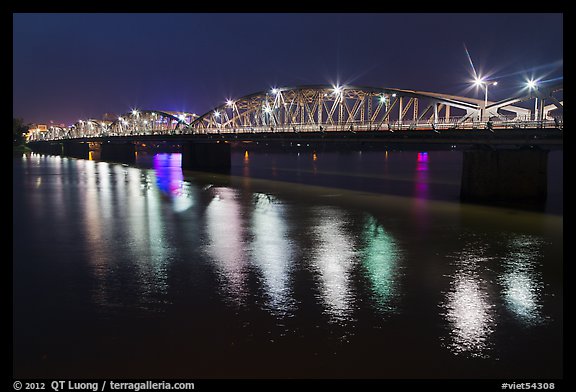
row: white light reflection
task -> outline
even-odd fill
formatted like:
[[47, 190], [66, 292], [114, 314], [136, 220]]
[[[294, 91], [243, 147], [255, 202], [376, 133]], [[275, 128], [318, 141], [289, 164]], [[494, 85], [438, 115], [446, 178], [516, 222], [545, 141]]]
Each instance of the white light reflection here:
[[449, 347], [454, 354], [460, 354], [465, 353], [473, 357], [487, 357], [491, 348], [491, 343], [489, 339], [494, 330], [495, 324], [495, 305], [490, 303], [489, 295], [486, 289], [486, 283], [480, 276], [479, 272], [489, 258], [483, 256], [483, 249], [477, 244], [468, 244], [469, 251], [463, 251], [458, 256], [457, 269], [452, 276], [451, 288], [445, 298], [445, 303], [441, 305], [445, 311], [445, 316], [451, 327]]
[[546, 319], [541, 313], [542, 304], [541, 295], [543, 287], [542, 277], [537, 269], [538, 262], [542, 257], [540, 250], [542, 244], [541, 240], [535, 237], [527, 235], [518, 235], [510, 240], [509, 244], [510, 252], [503, 260], [503, 264], [505, 271], [499, 280], [500, 283], [503, 287], [503, 295], [506, 306], [519, 320], [528, 325], [534, 325], [542, 322]]
[[294, 306], [290, 284], [290, 275], [293, 259], [293, 245], [288, 236], [288, 229], [285, 222], [285, 207], [272, 196], [263, 194], [255, 194], [255, 204], [253, 212], [251, 226], [253, 238], [251, 245], [253, 259], [262, 274], [265, 288], [268, 298], [268, 306], [271, 313], [281, 316], [291, 313]]
[[247, 264], [245, 244], [246, 244], [245, 225], [242, 218], [240, 205], [237, 200], [237, 195], [234, 189], [221, 187], [213, 187], [208, 190], [213, 193], [213, 198], [206, 209], [206, 226], [209, 242], [206, 248], [208, 254], [214, 261], [223, 282], [223, 288], [227, 294], [229, 299], [239, 304], [243, 303], [246, 292]]
[[[165, 218], [162, 212], [162, 205], [161, 192], [156, 186], [147, 187], [143, 195], [143, 211], [133, 210], [130, 215], [127, 224], [128, 231], [131, 235], [131, 242], [138, 245], [129, 247], [134, 255], [134, 260], [139, 260], [136, 264], [141, 293], [145, 301], [141, 303], [146, 307], [153, 302], [159, 302], [157, 298], [165, 299], [168, 287], [167, 280], [168, 261], [176, 250], [171, 247], [166, 231]], [[147, 170], [145, 178], [141, 177], [144, 184], [157, 184], [156, 172]], [[129, 168], [129, 173], [135, 176], [137, 168]]]
[[352, 309], [353, 292], [350, 286], [350, 279], [349, 275], [356, 260], [357, 256], [354, 245], [349, 235], [346, 234], [344, 226], [347, 218], [340, 211], [329, 207], [319, 208], [314, 217], [318, 223], [311, 229], [316, 243], [312, 256], [314, 265], [319, 274], [321, 282], [321, 291], [327, 312], [332, 316], [335, 321], [347, 321], [350, 317]]
[[108, 272], [110, 256], [108, 251], [109, 247], [104, 245], [106, 233], [104, 229], [105, 219], [102, 213], [102, 198], [100, 186], [101, 181], [100, 174], [100, 170], [104, 164], [99, 165], [94, 161], [86, 161], [85, 165], [86, 181], [86, 191], [81, 194], [85, 197], [83, 209], [85, 213], [84, 221], [85, 223], [86, 237], [89, 250], [89, 255], [92, 268], [96, 283], [93, 292], [93, 302], [99, 305], [105, 305], [109, 303], [109, 298], [108, 287], [106, 283], [106, 276]]
[[[54, 176], [50, 179], [54, 188], [54, 193], [47, 199], [53, 203], [50, 209], [50, 213], [54, 215], [54, 219], [65, 222], [69, 219], [66, 215], [69, 209], [67, 207], [67, 199], [69, 196], [69, 192], [65, 192], [68, 187], [67, 183], [74, 172], [73, 168], [70, 166], [71, 160], [67, 158], [63, 159], [59, 156], [44, 156], [47, 162], [51, 164], [54, 170]], [[56, 231], [56, 234], [62, 242], [64, 239], [65, 232]]]
[[[87, 238], [90, 245], [90, 256], [96, 282], [93, 299], [96, 304], [117, 312], [124, 307], [136, 306], [156, 312], [163, 308], [158, 304], [166, 303], [168, 262], [172, 257], [174, 250], [170, 245], [162, 213], [160, 191], [154, 186], [156, 179], [153, 172], [148, 173], [140, 169], [104, 162], [84, 161], [88, 182], [85, 202]], [[123, 294], [123, 279], [130, 279], [133, 296]]]

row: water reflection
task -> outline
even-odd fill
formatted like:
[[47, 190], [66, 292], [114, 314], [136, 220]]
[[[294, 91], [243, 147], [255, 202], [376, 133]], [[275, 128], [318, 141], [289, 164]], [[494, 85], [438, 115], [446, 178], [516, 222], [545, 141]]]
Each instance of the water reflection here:
[[393, 237], [383, 228], [373, 216], [368, 216], [364, 225], [362, 236], [362, 240], [364, 244], [362, 251], [362, 263], [365, 269], [371, 284], [371, 288], [377, 308], [382, 312], [394, 312], [396, 309], [395, 300], [398, 295], [398, 280], [400, 273], [398, 264], [401, 252]]
[[445, 316], [451, 327], [449, 334], [450, 341], [448, 346], [454, 354], [466, 353], [471, 356], [487, 357], [491, 348], [490, 336], [494, 332], [495, 324], [495, 306], [491, 301], [486, 287], [488, 283], [482, 276], [487, 262], [492, 259], [486, 255], [485, 245], [475, 242], [466, 244], [466, 249], [456, 255], [456, 270], [453, 274], [449, 292], [445, 293], [445, 302], [441, 305], [444, 310]]
[[314, 218], [315, 224], [312, 228], [312, 234], [316, 245], [312, 252], [313, 265], [320, 277], [320, 287], [322, 298], [328, 314], [336, 321], [345, 321], [349, 319], [352, 310], [353, 292], [350, 279], [350, 274], [357, 258], [355, 250], [355, 245], [345, 229], [346, 217], [343, 212], [331, 207], [320, 207], [315, 211]]
[[417, 228], [421, 233], [430, 226], [430, 219], [428, 210], [429, 188], [429, 160], [427, 152], [418, 152], [416, 157], [417, 159], [413, 181], [414, 187], [413, 210], [418, 222]]
[[542, 258], [541, 251], [542, 242], [539, 238], [528, 235], [516, 235], [508, 241], [509, 252], [503, 259], [504, 272], [499, 280], [503, 288], [502, 292], [507, 309], [513, 313], [518, 320], [528, 325], [534, 325], [542, 322], [546, 319], [542, 314], [542, 293], [543, 287], [542, 276], [538, 269], [538, 264]]
[[[52, 343], [64, 369], [93, 368], [95, 364], [108, 364], [108, 371], [134, 359], [133, 367], [145, 372], [175, 369], [173, 377], [184, 377], [191, 368], [181, 361], [193, 351], [197, 360], [190, 362], [201, 376], [271, 376], [267, 371], [280, 369], [275, 375], [282, 377], [428, 377], [437, 369], [442, 377], [469, 375], [524, 378], [531, 375], [554, 378], [562, 375], [561, 306], [561, 281], [562, 221], [537, 214], [522, 214], [460, 205], [425, 203], [429, 225], [424, 236], [417, 232], [423, 221], [414, 212], [414, 198], [394, 198], [341, 191], [335, 192], [299, 186], [297, 190], [268, 181], [248, 181], [190, 173], [184, 181], [177, 157], [151, 156], [146, 169], [103, 162], [31, 155], [27, 162], [16, 162], [14, 181], [15, 230], [15, 305], [20, 328], [15, 353], [26, 358]], [[45, 364], [15, 359], [15, 369], [35, 374], [45, 372]], [[38, 313], [25, 310], [48, 309], [47, 328], [33, 328]], [[383, 348], [391, 362], [383, 366], [365, 353]], [[257, 169], [258, 154], [249, 153], [253, 171]], [[409, 183], [405, 195], [414, 196], [415, 184]], [[440, 302], [442, 313], [428, 305]], [[309, 165], [310, 152], [301, 157]], [[158, 368], [158, 357], [168, 359]], [[219, 186], [201, 187], [222, 180]], [[341, 338], [356, 334], [346, 342]]]
[[227, 293], [226, 297], [239, 304], [243, 303], [246, 292], [247, 269], [246, 246], [247, 242], [246, 225], [241, 214], [241, 206], [237, 199], [238, 195], [236, 190], [224, 187], [209, 187], [213, 197], [206, 209], [206, 230], [209, 241], [206, 248], [208, 254], [214, 262], [221, 278], [223, 288]]
[[417, 157], [417, 161], [414, 181], [415, 191], [415, 195], [417, 199], [429, 199], [429, 165], [428, 152], [418, 152]]
[[[456, 270], [452, 275], [451, 289], [445, 296], [445, 300], [442, 305], [447, 320], [451, 326], [449, 348], [457, 354], [466, 352], [472, 356], [488, 357], [493, 345], [490, 338], [497, 325], [505, 320], [497, 321], [497, 308], [497, 292], [501, 295], [506, 310], [511, 313], [516, 320], [527, 326], [540, 325], [548, 319], [542, 312], [543, 304], [542, 294], [544, 286], [541, 270], [543, 240], [539, 237], [527, 234], [511, 233], [496, 241], [490, 239], [469, 241], [465, 250], [456, 255]], [[487, 250], [489, 244], [499, 246], [499, 251], [490, 250], [491, 257]]]
[[253, 239], [251, 243], [251, 250], [254, 262], [262, 273], [264, 289], [267, 295], [267, 305], [270, 312], [277, 315], [287, 315], [293, 311], [294, 305], [290, 284], [291, 280], [290, 276], [294, 257], [295, 245], [288, 235], [288, 228], [285, 222], [286, 208], [274, 196], [256, 193], [254, 197], [255, 202], [252, 217], [251, 231]]
[[[86, 236], [91, 255], [99, 256], [96, 258], [92, 258], [94, 273], [99, 279], [105, 275], [108, 256], [107, 248], [103, 248], [99, 249], [103, 238], [102, 216], [100, 210], [100, 204], [99, 200], [100, 192], [97, 191], [97, 184], [98, 178], [96, 170], [96, 164], [93, 160], [85, 164], [86, 182], [86, 192], [82, 195], [85, 197], [84, 204], [92, 207], [83, 209], [85, 214], [84, 220], [85, 222]], [[102, 288], [96, 291], [102, 291]]]
[[[96, 283], [93, 290], [93, 301], [100, 306], [113, 307], [135, 305], [143, 309], [159, 311], [158, 305], [166, 302], [167, 288], [167, 263], [174, 253], [167, 235], [162, 209], [162, 202], [158, 189], [149, 184], [157, 182], [154, 171], [146, 172], [139, 169], [109, 163], [84, 160], [77, 160], [73, 164], [83, 176], [76, 181], [82, 181], [86, 188], [81, 193], [84, 215], [86, 241], [88, 253]], [[130, 293], [123, 293], [124, 286], [128, 281], [131, 287]]]
[[153, 160], [153, 165], [156, 175], [158, 188], [166, 195], [171, 197], [180, 195], [183, 181], [183, 174], [181, 168], [181, 154], [155, 154]]
[[[165, 295], [167, 291], [167, 274], [168, 262], [175, 251], [170, 244], [169, 236], [167, 235], [166, 218], [162, 210], [163, 199], [159, 190], [151, 185], [158, 181], [155, 171], [148, 171], [145, 175], [140, 177], [141, 185], [146, 191], [143, 198], [138, 196], [131, 205], [131, 210], [126, 223], [130, 244], [129, 250], [133, 255], [132, 260], [138, 260], [135, 266], [137, 270], [137, 276], [142, 286], [142, 294], [148, 301], [157, 303], [166, 301]], [[138, 169], [133, 168], [125, 168], [135, 183]]]
[[166, 198], [170, 199], [174, 211], [178, 213], [184, 212], [194, 205], [190, 190], [190, 184], [184, 181], [183, 173], [181, 168], [182, 154], [178, 153], [163, 153], [161, 154], [155, 154], [153, 160], [153, 165], [155, 172], [158, 188]]

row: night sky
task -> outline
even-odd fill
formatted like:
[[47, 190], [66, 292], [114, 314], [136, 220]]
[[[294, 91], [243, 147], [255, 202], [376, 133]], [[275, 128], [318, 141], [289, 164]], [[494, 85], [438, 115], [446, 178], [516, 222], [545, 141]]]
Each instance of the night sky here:
[[467, 51], [477, 72], [498, 81], [499, 85], [489, 90], [491, 101], [506, 98], [518, 93], [527, 78], [550, 80], [563, 76], [563, 15], [558, 13], [449, 14], [431, 13], [409, 14], [314, 13], [158, 14], [53, 14], [15, 13], [13, 17], [13, 115], [29, 123], [62, 123], [69, 125], [83, 118], [101, 118], [104, 113], [123, 114], [134, 108], [190, 112], [202, 114], [232, 98], [276, 87], [312, 84], [331, 84], [401, 88], [461, 95], [483, 98], [483, 91], [469, 87], [473, 74]]

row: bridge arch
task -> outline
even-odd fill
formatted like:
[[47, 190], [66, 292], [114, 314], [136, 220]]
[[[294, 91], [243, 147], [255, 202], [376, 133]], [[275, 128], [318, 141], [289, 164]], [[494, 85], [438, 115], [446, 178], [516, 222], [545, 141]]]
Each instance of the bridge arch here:
[[[250, 94], [237, 99], [227, 101], [200, 116], [191, 113], [156, 110], [133, 110], [114, 118], [105, 115], [106, 120], [80, 120], [69, 128], [51, 127], [46, 131], [31, 132], [28, 139], [33, 141], [108, 137], [114, 136], [208, 134], [247, 132], [375, 131], [465, 129], [487, 129], [527, 127], [551, 127], [562, 128], [563, 99], [553, 94], [563, 90], [561, 83], [553, 86], [541, 86], [522, 95], [498, 102], [438, 93], [392, 88], [349, 86], [311, 85], [275, 88]], [[536, 102], [534, 110], [512, 105], [532, 99]], [[508, 111], [515, 114], [506, 117], [501, 111]]]
[[[556, 116], [549, 114], [552, 112], [563, 114], [563, 83], [542, 83], [542, 85], [531, 88], [527, 87], [523, 94], [497, 102], [490, 103], [486, 109], [491, 115], [496, 115], [500, 109], [512, 112], [516, 114], [517, 119], [539, 121], [552, 120], [561, 116]], [[533, 109], [522, 108], [514, 105], [521, 102], [532, 101], [534, 101]]]
[[140, 135], [160, 133], [172, 133], [179, 132], [187, 126], [196, 117], [193, 114], [181, 112], [170, 112], [158, 110], [133, 110], [121, 115], [109, 125], [109, 136], [122, 135]]
[[350, 86], [310, 85], [306, 86], [276, 88], [266, 91], [256, 92], [234, 100], [229, 100], [197, 118], [186, 127], [184, 133], [202, 133], [248, 131], [258, 132], [356, 130], [390, 130], [428, 124], [432, 128], [436, 123], [457, 122], [457, 118], [452, 116], [451, 109], [457, 109], [462, 117], [479, 109], [479, 101], [462, 97], [403, 89]]

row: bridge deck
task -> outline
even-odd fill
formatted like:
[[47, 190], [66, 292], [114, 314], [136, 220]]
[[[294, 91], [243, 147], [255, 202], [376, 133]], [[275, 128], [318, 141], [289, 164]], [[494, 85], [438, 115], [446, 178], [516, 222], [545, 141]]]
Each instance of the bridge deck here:
[[286, 143], [295, 142], [312, 142], [316, 143], [325, 142], [343, 143], [350, 142], [383, 143], [393, 144], [398, 143], [446, 145], [459, 144], [518, 145], [534, 145], [563, 146], [563, 131], [556, 129], [519, 129], [517, 130], [495, 130], [494, 132], [486, 130], [459, 130], [427, 131], [361, 131], [301, 132], [252, 132], [209, 134], [157, 134], [90, 137], [56, 140], [51, 142], [131, 142], [164, 141], [176, 143], [188, 141], [203, 142], [226, 141], [270, 141]]

